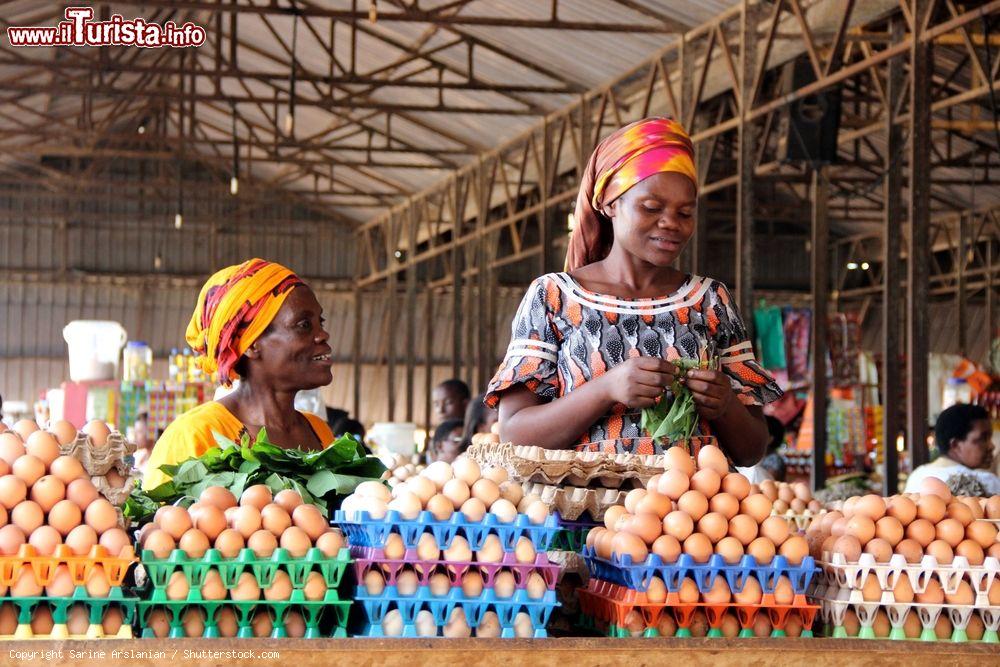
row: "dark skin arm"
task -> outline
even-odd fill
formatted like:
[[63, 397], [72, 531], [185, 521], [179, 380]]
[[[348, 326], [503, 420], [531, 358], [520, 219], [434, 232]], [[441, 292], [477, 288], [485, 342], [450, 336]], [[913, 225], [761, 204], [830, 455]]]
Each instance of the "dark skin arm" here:
[[[547, 402], [523, 385], [514, 386], [502, 395], [499, 406], [501, 438], [506, 441], [528, 443], [548, 449], [564, 449], [570, 447], [597, 420], [608, 413], [616, 403], [623, 403], [631, 408], [649, 408], [673, 379], [676, 368], [668, 362], [656, 358], [640, 357], [617, 366], [609, 372], [556, 400]], [[700, 415], [709, 421], [721, 447], [735, 464], [742, 466], [753, 465], [763, 457], [768, 438], [768, 433], [762, 409], [756, 406], [744, 406], [736, 397], [726, 376], [719, 371], [693, 370], [683, 379], [691, 390]]]

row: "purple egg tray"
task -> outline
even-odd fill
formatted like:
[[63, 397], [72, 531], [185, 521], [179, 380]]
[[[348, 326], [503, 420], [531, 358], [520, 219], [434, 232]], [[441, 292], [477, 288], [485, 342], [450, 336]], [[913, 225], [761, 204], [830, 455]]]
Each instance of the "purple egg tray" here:
[[415, 549], [408, 549], [402, 559], [387, 559], [382, 548], [356, 546], [351, 548], [357, 582], [362, 583], [367, 572], [377, 569], [385, 576], [387, 586], [395, 586], [400, 572], [409, 567], [417, 573], [420, 586], [427, 586], [432, 575], [437, 572], [442, 572], [449, 576], [453, 587], [460, 587], [465, 574], [471, 571], [479, 572], [483, 579], [485, 588], [492, 588], [496, 576], [502, 570], [512, 571], [517, 589], [524, 589], [531, 574], [536, 572], [542, 576], [548, 590], [555, 590], [561, 566], [550, 562], [545, 553], [538, 553], [532, 563], [518, 563], [514, 552], [504, 552], [502, 559], [494, 564], [472, 561], [426, 560], [418, 558]]

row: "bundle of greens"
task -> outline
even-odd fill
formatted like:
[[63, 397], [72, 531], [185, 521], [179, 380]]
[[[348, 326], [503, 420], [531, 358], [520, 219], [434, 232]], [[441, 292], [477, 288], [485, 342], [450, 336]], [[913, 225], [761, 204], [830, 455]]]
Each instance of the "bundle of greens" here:
[[249, 485], [264, 484], [274, 493], [284, 489], [292, 489], [299, 493], [305, 502], [315, 505], [327, 515], [362, 482], [380, 479], [386, 468], [376, 457], [368, 456], [353, 436], [345, 435], [322, 451], [306, 451], [299, 449], [286, 449], [270, 443], [265, 429], [261, 429], [253, 442], [246, 433], [238, 443], [216, 434], [217, 447], [211, 448], [199, 457], [189, 459], [179, 464], [161, 466], [162, 471], [171, 476], [171, 480], [147, 492], [137, 491], [131, 495], [124, 510], [126, 516], [138, 523], [151, 516], [160, 504], [197, 499], [204, 489], [211, 486], [224, 486], [238, 498]]
[[679, 375], [671, 385], [669, 392], [665, 392], [654, 406], [643, 410], [641, 420], [641, 428], [654, 439], [666, 442], [673, 442], [690, 439], [698, 424], [698, 415], [693, 396], [687, 386], [678, 381], [686, 371], [695, 368], [710, 368], [710, 362], [683, 358], [672, 362], [678, 369]]

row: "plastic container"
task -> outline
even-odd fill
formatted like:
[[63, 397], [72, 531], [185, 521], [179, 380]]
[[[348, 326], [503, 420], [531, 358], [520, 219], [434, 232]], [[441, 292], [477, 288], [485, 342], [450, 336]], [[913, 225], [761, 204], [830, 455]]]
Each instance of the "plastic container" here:
[[559, 565], [551, 563], [545, 553], [536, 554], [535, 560], [530, 563], [518, 563], [513, 552], [506, 552], [499, 563], [485, 563], [469, 561], [422, 560], [417, 557], [415, 550], [408, 550], [402, 560], [386, 559], [381, 549], [366, 547], [352, 547], [351, 553], [354, 557], [356, 580], [362, 582], [370, 571], [377, 570], [385, 577], [387, 586], [395, 586], [398, 576], [405, 568], [410, 567], [416, 572], [420, 586], [428, 586], [431, 575], [437, 572], [444, 572], [449, 578], [453, 587], [461, 587], [464, 575], [471, 571], [477, 572], [482, 576], [485, 587], [490, 588], [497, 574], [502, 570], [510, 571], [514, 576], [516, 588], [520, 590], [525, 588], [531, 574], [538, 573], [544, 580], [548, 590], [555, 590], [559, 578], [560, 570]]
[[63, 336], [68, 346], [70, 379], [75, 382], [110, 381], [117, 378], [120, 353], [127, 340], [127, 332], [118, 322], [105, 321], [77, 320], [69, 323], [63, 330]]
[[862, 554], [856, 563], [848, 563], [841, 553], [827, 553], [819, 564], [823, 572], [823, 582], [828, 587], [861, 590], [870, 576], [876, 576], [882, 590], [892, 592], [901, 577], [907, 576], [915, 594], [923, 593], [931, 579], [938, 579], [946, 595], [955, 593], [961, 581], [968, 581], [975, 593], [982, 594], [987, 593], [993, 584], [1000, 576], [1000, 560], [988, 556], [980, 566], [971, 566], [963, 556], [956, 556], [951, 564], [939, 564], [933, 556], [924, 556], [919, 564], [909, 564], [900, 554], [893, 555], [887, 563], [877, 563], [871, 554]]
[[145, 342], [137, 341], [128, 341], [123, 353], [123, 382], [144, 382], [150, 379], [153, 362], [153, 351]]
[[[139, 623], [143, 639], [156, 636], [149, 624], [150, 613], [155, 609], [163, 609], [168, 612], [170, 625], [169, 638], [186, 638], [182, 618], [189, 608], [203, 609], [205, 616], [204, 638], [217, 638], [221, 636], [217, 623], [217, 615], [222, 608], [229, 607], [236, 613], [238, 629], [236, 636], [240, 638], [255, 638], [251, 623], [254, 616], [259, 610], [266, 609], [273, 615], [274, 626], [270, 638], [288, 638], [284, 620], [289, 610], [297, 610], [302, 614], [306, 627], [304, 638], [345, 637], [351, 601], [337, 599], [335, 591], [328, 591], [327, 599], [316, 601], [305, 601], [302, 591], [293, 591], [288, 601], [255, 600], [251, 601], [237, 601], [229, 600], [207, 601], [201, 599], [200, 592], [193, 588], [186, 600], [148, 600], [139, 602]], [[324, 626], [331, 630], [325, 631]]]
[[52, 556], [39, 555], [32, 545], [22, 545], [17, 555], [0, 556], [0, 584], [6, 587], [12, 585], [21, 574], [24, 568], [32, 568], [37, 584], [44, 587], [50, 583], [55, 575], [57, 566], [63, 564], [67, 565], [75, 585], [80, 586], [86, 583], [94, 567], [101, 566], [110, 587], [120, 587], [130, 566], [138, 561], [129, 545], [123, 548], [124, 555], [110, 556], [104, 546], [96, 545], [87, 556], [75, 556], [66, 545], [59, 545]]
[[[132, 625], [136, 616], [138, 600], [133, 597], [127, 597], [119, 586], [113, 587], [106, 598], [96, 598], [89, 596], [83, 585], [78, 585], [72, 596], [55, 598], [42, 596], [34, 597], [13, 597], [0, 600], [3, 604], [12, 604], [17, 608], [18, 625], [14, 635], [0, 635], [0, 639], [101, 639], [106, 638], [123, 639], [132, 638]], [[71, 635], [66, 627], [68, 610], [76, 604], [82, 604], [87, 607], [89, 615], [89, 625], [87, 633], [83, 635]], [[51, 608], [55, 624], [51, 633], [47, 635], [35, 635], [31, 628], [32, 612], [40, 605], [46, 605]], [[115, 635], [105, 636], [102, 620], [107, 610], [114, 605], [122, 610], [122, 626]]]

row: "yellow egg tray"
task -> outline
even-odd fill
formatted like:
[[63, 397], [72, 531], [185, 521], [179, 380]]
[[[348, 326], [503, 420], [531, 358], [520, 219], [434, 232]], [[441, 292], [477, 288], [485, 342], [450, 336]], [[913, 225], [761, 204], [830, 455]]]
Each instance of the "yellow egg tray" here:
[[35, 635], [31, 628], [30, 624], [19, 624], [13, 635], [0, 635], [0, 641], [5, 640], [70, 640], [129, 639], [133, 638], [132, 626], [124, 623], [115, 635], [106, 635], [101, 624], [91, 624], [86, 634], [71, 634], [65, 624], [55, 624], [51, 633], [46, 635]]
[[532, 446], [515, 445], [511, 443], [481, 443], [470, 446], [467, 454], [481, 465], [504, 468], [516, 481], [534, 481], [549, 484], [565, 483], [574, 486], [585, 487], [596, 481], [605, 488], [635, 487], [644, 486], [651, 476], [663, 473], [666, 467], [665, 455], [608, 454], [601, 452], [580, 452], [572, 450], [550, 450]]
[[826, 586], [862, 590], [869, 576], [876, 576], [883, 591], [890, 592], [894, 590], [901, 576], [907, 576], [914, 593], [923, 593], [932, 577], [938, 579], [946, 594], [954, 594], [963, 580], [968, 581], [976, 593], [986, 593], [996, 580], [1000, 579], [1000, 560], [993, 557], [986, 557], [982, 566], [971, 566], [963, 556], [956, 556], [951, 564], [939, 564], [933, 556], [924, 556], [919, 564], [908, 564], [901, 554], [894, 554], [888, 563], [878, 563], [872, 554], [862, 554], [857, 563], [849, 563], [841, 553], [824, 551], [822, 560], [817, 562], [823, 574], [817, 580], [817, 585], [822, 580]]
[[131, 546], [125, 546], [119, 556], [111, 556], [103, 546], [95, 545], [87, 556], [74, 555], [67, 545], [59, 545], [52, 556], [39, 555], [32, 545], [22, 545], [17, 555], [0, 555], [0, 585], [7, 586], [13, 585], [21, 575], [25, 568], [31, 568], [38, 584], [44, 587], [51, 583], [58, 565], [67, 565], [75, 585], [84, 585], [96, 566], [102, 567], [110, 587], [121, 586], [129, 568], [133, 564], [139, 562]]

